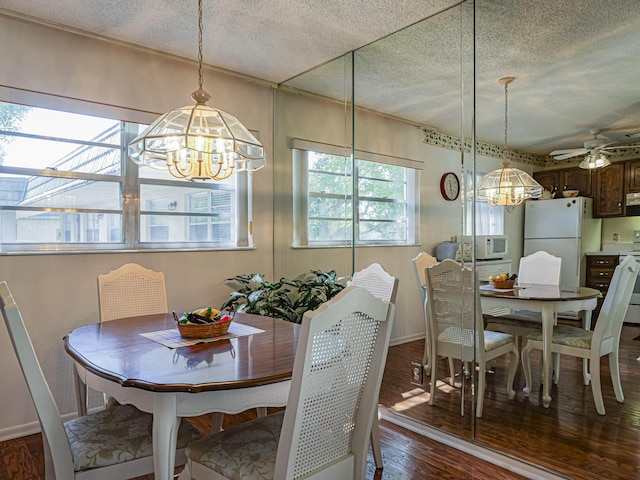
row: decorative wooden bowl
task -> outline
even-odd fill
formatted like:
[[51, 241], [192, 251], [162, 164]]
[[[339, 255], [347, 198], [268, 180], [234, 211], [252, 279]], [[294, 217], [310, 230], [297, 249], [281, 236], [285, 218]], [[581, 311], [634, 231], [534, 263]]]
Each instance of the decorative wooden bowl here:
[[492, 280], [488, 283], [493, 287], [499, 289], [512, 289], [515, 283], [515, 280], [497, 281]]

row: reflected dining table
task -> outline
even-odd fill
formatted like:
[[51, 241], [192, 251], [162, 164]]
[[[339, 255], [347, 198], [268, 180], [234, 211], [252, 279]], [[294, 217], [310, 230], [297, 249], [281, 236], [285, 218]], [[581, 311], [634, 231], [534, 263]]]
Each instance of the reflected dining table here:
[[[550, 389], [550, 369], [552, 362], [551, 345], [556, 314], [563, 312], [581, 312], [583, 320], [583, 327], [589, 329], [591, 325], [591, 312], [596, 308], [598, 298], [602, 296], [599, 290], [586, 287], [568, 287], [548, 285], [521, 284], [512, 289], [504, 290], [495, 289], [487, 285], [480, 285], [481, 304], [483, 311], [499, 308], [507, 308], [513, 311], [520, 311], [525, 310], [541, 313], [543, 340], [543, 370], [542, 374], [543, 392], [542, 399], [544, 408], [548, 408], [551, 402]], [[585, 363], [585, 382], [588, 382], [588, 371]]]
[[245, 329], [244, 335], [210, 342], [172, 348], [144, 336], [177, 329], [171, 313], [126, 318], [78, 327], [64, 337], [64, 348], [74, 361], [81, 380], [92, 389], [108, 394], [122, 404], [133, 404], [139, 409], [153, 414], [153, 442], [155, 479], [168, 480], [173, 478], [178, 427], [182, 417], [191, 417], [213, 412], [235, 414], [253, 408], [286, 406], [299, 332], [299, 325], [278, 319], [256, 315], [237, 313], [232, 324]]

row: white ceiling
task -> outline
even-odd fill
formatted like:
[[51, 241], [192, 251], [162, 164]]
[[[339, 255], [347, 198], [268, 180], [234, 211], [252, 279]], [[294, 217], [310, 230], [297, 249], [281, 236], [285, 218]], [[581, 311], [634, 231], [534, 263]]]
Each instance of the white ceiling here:
[[[460, 36], [469, 47], [473, 38], [468, 5], [444, 11], [447, 7], [460, 3], [456, 0], [204, 0], [204, 40], [203, 55], [205, 63], [279, 84], [310, 70], [321, 67], [287, 83], [325, 95], [340, 96], [344, 91], [342, 63], [330, 61], [350, 51], [365, 46], [356, 56], [356, 103], [448, 133], [460, 131], [460, 93], [454, 86], [460, 83]], [[602, 137], [622, 143], [632, 142], [624, 135], [640, 131], [640, 9], [636, 0], [476, 0], [476, 103], [478, 140], [502, 145], [504, 138], [504, 91], [497, 79], [509, 75], [517, 78], [509, 88], [509, 146], [533, 153], [546, 154], [555, 149], [581, 147], [593, 127], [603, 129]], [[193, 59], [197, 57], [197, 0], [0, 0], [0, 13], [21, 16]], [[376, 43], [381, 38], [439, 12], [444, 12]], [[471, 65], [468, 55], [465, 65]]]

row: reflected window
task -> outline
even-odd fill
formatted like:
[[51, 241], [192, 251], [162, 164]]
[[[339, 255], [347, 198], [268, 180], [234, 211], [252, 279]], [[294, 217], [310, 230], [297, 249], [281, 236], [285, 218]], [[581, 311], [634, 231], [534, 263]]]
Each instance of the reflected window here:
[[[212, 248], [232, 248], [251, 245], [250, 231], [250, 173], [242, 172], [220, 182], [190, 182], [172, 177], [167, 171], [135, 166], [127, 157], [127, 145], [145, 126], [121, 121], [47, 109], [0, 102], [0, 241], [5, 251], [158, 248], [185, 245]], [[236, 210], [237, 203], [243, 207], [241, 213]]]
[[[485, 202], [475, 202], [476, 228], [476, 235], [504, 235], [504, 207], [498, 206], [492, 206]], [[472, 216], [467, 214], [465, 222], [465, 235], [472, 235]], [[474, 185], [473, 180], [473, 173], [469, 170], [466, 175], [467, 185]], [[487, 172], [476, 172], [476, 181], [475, 185], [479, 185], [482, 179]], [[467, 198], [467, 211], [471, 212], [473, 208], [472, 197]]]
[[419, 190], [416, 186], [418, 171], [412, 168], [383, 162], [358, 159], [352, 164], [350, 157], [320, 151], [294, 150], [294, 195], [296, 205], [294, 211], [295, 244], [299, 246], [340, 245], [351, 243], [353, 236], [353, 214], [355, 201], [355, 243], [361, 245], [396, 244], [406, 245], [416, 243], [416, 212]]

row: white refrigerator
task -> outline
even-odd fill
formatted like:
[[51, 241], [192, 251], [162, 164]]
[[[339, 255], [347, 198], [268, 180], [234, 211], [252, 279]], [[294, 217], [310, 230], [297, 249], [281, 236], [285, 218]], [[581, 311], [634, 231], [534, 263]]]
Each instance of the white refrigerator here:
[[576, 197], [546, 200], [527, 200], [525, 206], [524, 249], [525, 256], [540, 250], [562, 258], [560, 282], [562, 286], [576, 287], [585, 285], [586, 252], [601, 250], [601, 219], [592, 217], [593, 199], [585, 197]]

